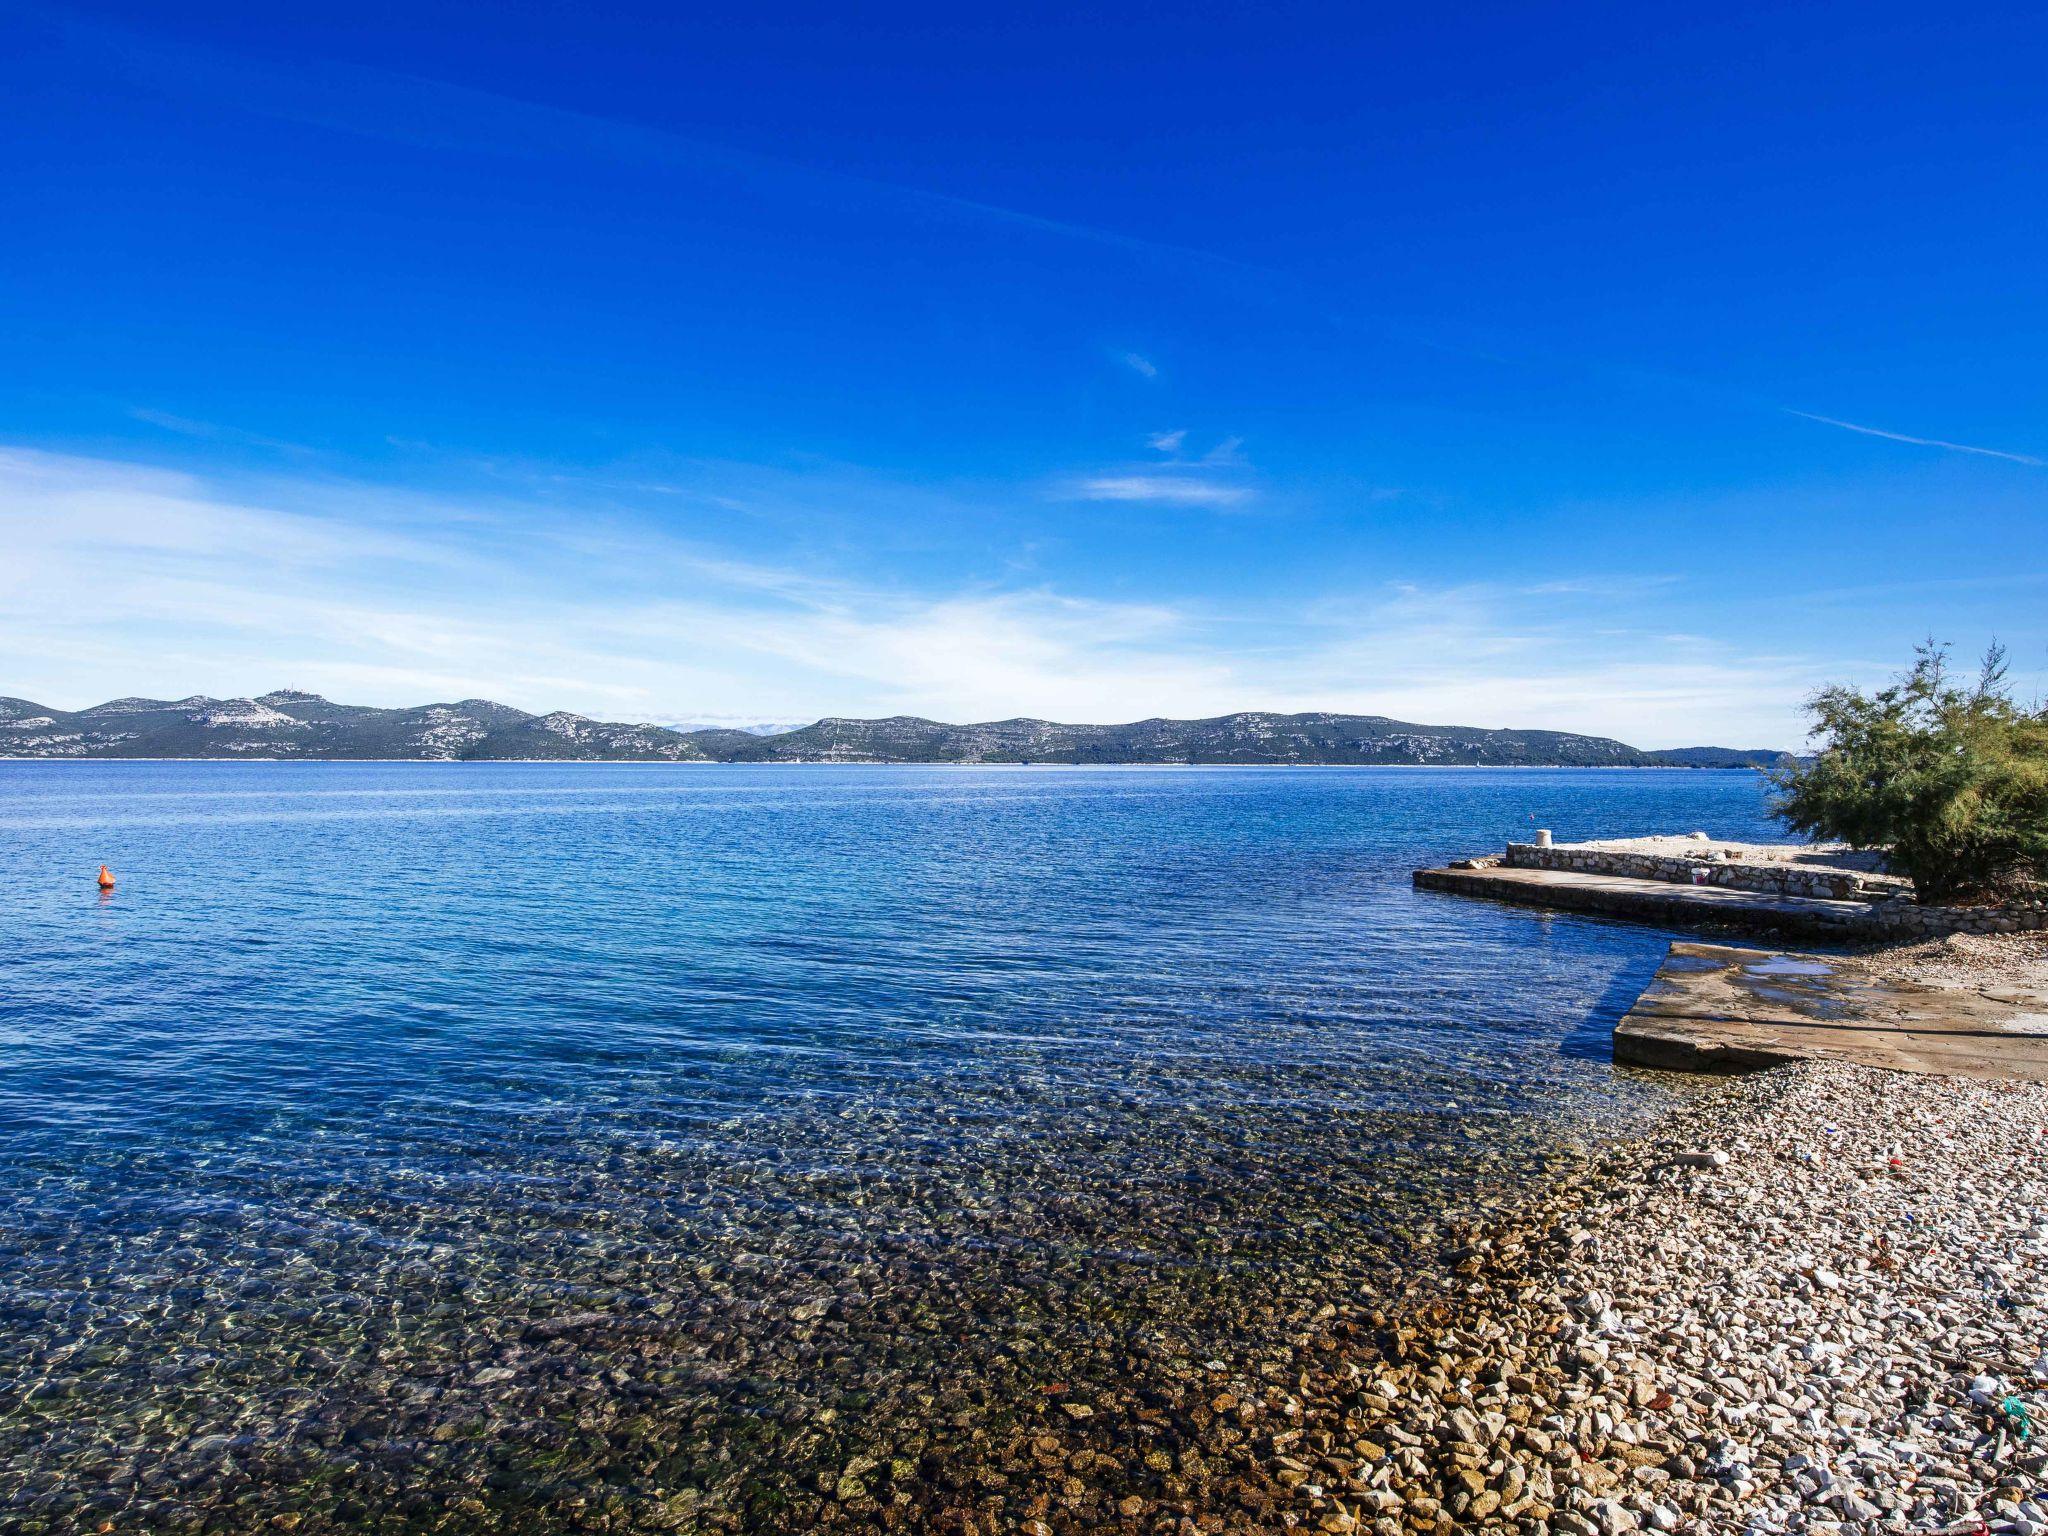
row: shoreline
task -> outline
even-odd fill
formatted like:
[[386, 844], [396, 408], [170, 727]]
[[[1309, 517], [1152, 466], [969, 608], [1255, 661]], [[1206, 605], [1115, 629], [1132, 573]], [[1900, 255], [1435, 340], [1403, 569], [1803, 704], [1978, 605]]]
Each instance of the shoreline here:
[[1031, 770], [1054, 769], [1081, 770], [1269, 770], [1328, 769], [1359, 771], [1488, 771], [1495, 772], [1758, 773], [1756, 767], [1646, 764], [1309, 763], [1270, 762], [1264, 763], [1110, 761], [1095, 763], [934, 760], [834, 759], [723, 760], [650, 758], [472, 758], [266, 757], [243, 754], [221, 757], [78, 756], [0, 756], [0, 763], [75, 764], [142, 763], [279, 764], [346, 764], [454, 766], [513, 765], [715, 768], [825, 767], [830, 768], [875, 767]]
[[1779, 1532], [2002, 1531], [2034, 1536], [2048, 1523], [2048, 1183], [2048, 1086], [1900, 1074], [1837, 1063], [1807, 1062], [1704, 1085], [1647, 1134], [1620, 1144], [1537, 1199], [1526, 1218], [1475, 1236], [1450, 1257], [1461, 1283], [1450, 1294], [1417, 1298], [1383, 1334], [1385, 1361], [1354, 1391], [1344, 1454], [1328, 1457], [1305, 1524], [1328, 1533], [1507, 1531], [1603, 1536], [1634, 1530]]

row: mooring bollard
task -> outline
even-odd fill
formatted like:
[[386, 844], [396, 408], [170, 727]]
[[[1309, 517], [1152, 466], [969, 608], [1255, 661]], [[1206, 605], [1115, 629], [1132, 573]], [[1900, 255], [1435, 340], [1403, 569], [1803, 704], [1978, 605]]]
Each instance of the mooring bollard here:
[[1548, 829], [1537, 829], [1535, 836], [1535, 845], [1540, 848], [1549, 848], [1553, 845], [1552, 832]]

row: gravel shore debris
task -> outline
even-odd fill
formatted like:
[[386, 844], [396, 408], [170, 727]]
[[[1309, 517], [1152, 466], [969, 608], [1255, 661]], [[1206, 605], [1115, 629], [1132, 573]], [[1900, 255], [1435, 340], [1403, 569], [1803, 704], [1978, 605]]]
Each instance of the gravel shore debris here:
[[1918, 982], [1922, 984], [1972, 990], [2021, 987], [2048, 994], [2048, 933], [1989, 936], [1958, 933], [1909, 945], [1881, 947], [1857, 954], [1850, 963], [1870, 975]]
[[1808, 1063], [1710, 1085], [1646, 1141], [1602, 1162], [1542, 1227], [1477, 1237], [1462, 1261], [1468, 1292], [1427, 1305], [1420, 1328], [1396, 1327], [1391, 1359], [1359, 1399], [1374, 1418], [1327, 1464], [1327, 1497], [1303, 1523], [1326, 1533], [1509, 1530], [1607, 1536], [1630, 1531], [2048, 1533], [2048, 1087], [1889, 1073], [1832, 1063]]

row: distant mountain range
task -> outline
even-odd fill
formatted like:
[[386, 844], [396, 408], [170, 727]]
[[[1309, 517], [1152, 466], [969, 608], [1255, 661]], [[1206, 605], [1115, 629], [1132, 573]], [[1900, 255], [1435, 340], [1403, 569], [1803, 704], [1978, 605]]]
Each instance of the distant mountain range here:
[[1289, 764], [1755, 768], [1780, 762], [1781, 752], [1704, 747], [1645, 752], [1615, 740], [1563, 732], [1417, 725], [1368, 715], [1242, 713], [1202, 720], [1153, 719], [1118, 725], [1072, 725], [1025, 719], [956, 726], [907, 716], [868, 720], [829, 718], [771, 735], [743, 729], [673, 730], [656, 725], [601, 722], [565, 712], [536, 715], [482, 699], [390, 709], [336, 704], [314, 694], [285, 690], [253, 698], [117, 699], [76, 713], [0, 696], [0, 757], [45, 759], [122, 758], [437, 760], [567, 760], [778, 763]]

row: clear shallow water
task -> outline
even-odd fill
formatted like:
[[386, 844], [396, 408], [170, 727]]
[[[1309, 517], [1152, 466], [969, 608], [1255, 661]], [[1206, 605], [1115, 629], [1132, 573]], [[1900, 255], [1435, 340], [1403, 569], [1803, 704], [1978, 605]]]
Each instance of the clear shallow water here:
[[[1657, 966], [1664, 934], [1412, 891], [1408, 871], [1549, 825], [1562, 838], [1704, 829], [1733, 838], [1766, 833], [1758, 778], [1688, 771], [771, 769], [561, 765], [0, 764], [0, 1526], [240, 1531], [281, 1516], [295, 1530], [997, 1528], [1028, 1511], [1115, 1523], [1117, 1499], [1199, 1508], [1205, 1495], [1186, 1404], [1271, 1371], [1307, 1320], [1367, 1305], [1434, 1261], [1437, 1224], [1538, 1180], [1583, 1132], [1627, 1128], [1661, 1091], [1606, 1060], [1606, 1029]], [[121, 877], [107, 899], [90, 882], [102, 859]]]

